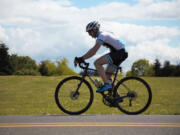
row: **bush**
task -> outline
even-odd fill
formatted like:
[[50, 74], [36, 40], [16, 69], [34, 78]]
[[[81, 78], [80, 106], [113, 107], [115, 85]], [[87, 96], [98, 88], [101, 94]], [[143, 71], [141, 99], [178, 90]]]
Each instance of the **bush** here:
[[38, 71], [30, 69], [22, 69], [17, 71], [13, 74], [16, 75], [29, 75], [36, 76], [41, 74], [38, 72]]
[[42, 74], [40, 75], [47, 76], [52, 76], [57, 74], [56, 65], [52, 62], [49, 60], [45, 60], [44, 62], [43, 60], [39, 66], [39, 72]]
[[126, 74], [126, 76], [132, 76], [132, 71], [127, 71]]
[[58, 61], [56, 61], [57, 65], [57, 73], [56, 71], [57, 75], [77, 75], [77, 73], [75, 73], [72, 69], [68, 67], [68, 60], [65, 58], [62, 59]]

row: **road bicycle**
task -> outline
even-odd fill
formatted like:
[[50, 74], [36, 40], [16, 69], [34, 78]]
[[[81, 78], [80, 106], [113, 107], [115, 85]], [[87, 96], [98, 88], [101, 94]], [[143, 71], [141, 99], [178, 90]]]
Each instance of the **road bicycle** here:
[[[110, 107], [116, 107], [121, 111], [126, 114], [132, 115], [139, 114], [145, 111], [149, 106], [151, 102], [152, 98], [152, 94], [151, 89], [147, 82], [141, 78], [133, 76], [125, 77], [120, 80], [117, 79], [118, 74], [119, 70], [121, 73], [121, 67], [118, 67], [116, 71], [113, 74], [112, 85], [112, 89], [109, 90], [102, 93], [101, 92], [102, 98], [102, 100], [104, 104]], [[88, 77], [90, 81], [94, 84], [97, 89], [99, 89], [99, 82], [92, 77], [89, 73], [92, 72], [96, 72], [96, 70], [94, 69], [89, 68], [89, 63], [84, 62], [80, 63], [79, 62], [79, 66], [84, 72], [85, 73], [80, 76], [71, 76], [64, 79], [57, 85], [55, 92], [55, 100], [58, 107], [65, 113], [71, 115], [77, 115], [81, 114], [85, 112], [89, 109], [93, 102], [94, 97], [94, 93], [90, 83], [84, 77]]]

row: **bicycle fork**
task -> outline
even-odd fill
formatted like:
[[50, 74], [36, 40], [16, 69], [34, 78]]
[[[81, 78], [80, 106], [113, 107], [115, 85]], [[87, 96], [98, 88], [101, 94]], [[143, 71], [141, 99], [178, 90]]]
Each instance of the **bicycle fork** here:
[[79, 90], [80, 86], [81, 87], [83, 80], [85, 77], [86, 76], [83, 76], [80, 82], [77, 86], [77, 88], [74, 93], [73, 96], [74, 97], [79, 96], [80, 95]]

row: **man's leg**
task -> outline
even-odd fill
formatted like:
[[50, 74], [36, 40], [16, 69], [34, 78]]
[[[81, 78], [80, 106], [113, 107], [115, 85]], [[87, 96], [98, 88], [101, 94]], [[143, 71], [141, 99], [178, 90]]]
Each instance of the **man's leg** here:
[[105, 64], [108, 64], [108, 62], [105, 57], [106, 56], [103, 56], [101, 57], [94, 62], [94, 64], [99, 74], [103, 80], [104, 84], [109, 82], [108, 81], [103, 65]]
[[113, 67], [108, 66], [105, 72], [106, 72], [106, 74], [107, 80], [111, 80], [111, 76], [113, 75], [114, 71], [112, 68]]

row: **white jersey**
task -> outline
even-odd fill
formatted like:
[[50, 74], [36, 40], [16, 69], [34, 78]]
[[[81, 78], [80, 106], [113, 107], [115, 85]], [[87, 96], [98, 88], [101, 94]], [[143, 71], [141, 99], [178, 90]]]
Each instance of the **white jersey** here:
[[111, 32], [105, 31], [99, 31], [98, 36], [96, 42], [97, 43], [99, 43], [111, 49], [111, 51], [115, 51], [119, 50], [124, 49], [125, 45]]

